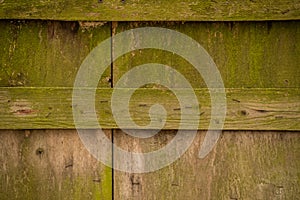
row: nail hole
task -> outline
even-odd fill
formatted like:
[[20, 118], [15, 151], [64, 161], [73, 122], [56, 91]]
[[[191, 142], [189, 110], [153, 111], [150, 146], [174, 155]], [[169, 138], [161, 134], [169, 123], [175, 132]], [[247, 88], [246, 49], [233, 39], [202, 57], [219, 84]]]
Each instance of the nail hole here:
[[241, 110], [240, 113], [241, 115], [246, 116], [248, 114], [246, 110]]
[[245, 110], [239, 110], [238, 113], [239, 115], [244, 116], [248, 115], [248, 112]]
[[44, 152], [44, 149], [40, 148], [39, 147], [36, 151], [36, 155], [37, 155], [41, 156]]

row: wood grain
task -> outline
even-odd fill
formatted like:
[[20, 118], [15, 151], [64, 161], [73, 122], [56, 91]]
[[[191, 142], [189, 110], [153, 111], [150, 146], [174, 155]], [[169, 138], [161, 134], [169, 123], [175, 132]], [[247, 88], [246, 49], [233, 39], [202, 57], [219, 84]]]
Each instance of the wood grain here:
[[[18, 199], [22, 200], [41, 199], [50, 200], [59, 199], [63, 200], [78, 199], [112, 199], [112, 169], [105, 166], [90, 155], [81, 142], [76, 130], [1, 130], [0, 133], [0, 199]], [[106, 133], [109, 138], [112, 131], [107, 130]]]
[[[160, 170], [154, 172], [142, 174], [136, 174], [114, 171], [114, 198], [117, 200], [126, 199], [130, 200], [163, 199], [167, 200], [180, 199], [190, 199], [194, 200], [199, 199], [207, 200], [214, 199], [254, 199], [263, 200], [286, 199], [298, 199], [300, 192], [299, 188], [300, 183], [299, 176], [300, 160], [299, 162], [300, 150], [300, 141], [299, 132], [240, 131], [224, 131], [222, 136], [213, 150], [205, 159], [198, 159], [199, 150], [205, 136], [205, 132], [199, 131], [194, 142], [184, 155], [172, 164]], [[145, 139], [133, 138], [118, 130], [114, 135], [114, 140], [115, 144], [124, 149], [131, 152], [150, 152], [163, 147], [175, 137], [176, 131], [164, 131], [151, 138]]]
[[[227, 130], [300, 130], [300, 90], [297, 88], [283, 89], [226, 89], [227, 103], [227, 114], [224, 129]], [[0, 88], [0, 129], [74, 129], [74, 123], [72, 109], [72, 88], [34, 88], [17, 87], [13, 88]], [[163, 129], [178, 129], [181, 118], [181, 109], [196, 109], [196, 104], [186, 108], [181, 108], [175, 95], [169, 90], [157, 88], [143, 88], [135, 91], [132, 96], [128, 107], [132, 118], [135, 123], [141, 126], [145, 126], [150, 122], [149, 113], [150, 107], [155, 104], [161, 104], [167, 110], [167, 116], [166, 123]], [[114, 119], [111, 108], [111, 95], [114, 89], [96, 89], [95, 108], [101, 127], [109, 129], [114, 128], [119, 128]], [[192, 118], [184, 123], [192, 125], [198, 125], [199, 129], [207, 129], [209, 124], [211, 106], [210, 101], [210, 97], [208, 89], [195, 89], [195, 93], [198, 99], [200, 110], [200, 122]], [[77, 110], [74, 104], [76, 113], [83, 113], [85, 120], [79, 122], [78, 128], [97, 128], [97, 126], [89, 121], [92, 115], [82, 110]], [[185, 89], [172, 89], [177, 91], [182, 98], [189, 98], [188, 94]], [[82, 96], [78, 97], [74, 96], [75, 100], [78, 98], [80, 102], [86, 102], [86, 96]], [[153, 120], [159, 120], [163, 118], [163, 114], [159, 114], [154, 116]], [[118, 116], [125, 111], [123, 107], [115, 111]], [[117, 99], [116, 104], [126, 101], [123, 96]], [[122, 118], [122, 122], [127, 124], [130, 119]], [[129, 89], [123, 88], [123, 94], [127, 93]], [[129, 125], [122, 128], [134, 128]], [[87, 91], [94, 91], [90, 89], [80, 89]]]
[[[130, 29], [142, 27], [162, 27], [177, 31], [184, 34], [198, 42], [208, 53], [216, 64], [226, 88], [275, 88], [300, 87], [300, 45], [300, 21], [286, 21], [284, 22], [187, 22], [183, 23], [179, 22], [146, 22], [114, 23], [113, 28], [113, 33], [116, 34]], [[184, 76], [194, 88], [207, 87], [201, 75], [193, 65], [179, 55], [169, 52], [156, 49], [144, 49], [131, 52], [115, 60], [113, 70], [114, 86], [125, 73], [137, 66], [149, 63], [158, 63], [166, 65], [176, 70]], [[166, 77], [172, 87], [178, 87], [178, 78], [174, 77]], [[171, 40], [166, 39], [161, 45], [177, 44]], [[182, 48], [189, 49], [191, 44], [186, 44]], [[165, 72], [152, 70], [155, 73], [165, 74]], [[136, 35], [132, 34], [132, 39], [136, 39]], [[118, 44], [114, 44], [114, 48], [118, 48]], [[194, 55], [195, 53], [190, 51], [189, 54]], [[138, 74], [142, 78], [145, 74]], [[156, 40], [154, 37], [153, 41], [154, 45]]]
[[[177, 0], [170, 1], [138, 0], [90, 0], [82, 2], [78, 0], [38, 1], [29, 0], [25, 1], [0, 0], [0, 120], [0, 199], [113, 199], [186, 199], [297, 199], [300, 195], [299, 187], [300, 151], [300, 77], [299, 58], [300, 47], [300, 0], [263, 0], [229, 1], [215, 0], [211, 1]], [[83, 146], [75, 130], [72, 112], [72, 89], [77, 72], [84, 59], [93, 48], [112, 35], [129, 29], [144, 26], [154, 26], [170, 28], [186, 34], [197, 41], [206, 49], [218, 66], [226, 88], [228, 110], [223, 134], [213, 151], [204, 159], [198, 159], [198, 153], [206, 132], [200, 131], [190, 149], [178, 160], [169, 166], [158, 171], [146, 174], [131, 174], [113, 170], [96, 161]], [[170, 53], [150, 49], [128, 53], [115, 61], [112, 72], [110, 66], [101, 78], [96, 93], [96, 111], [102, 128], [119, 129], [111, 113], [111, 80], [114, 84], [129, 70], [138, 65], [151, 62], [157, 62], [168, 65], [176, 69], [185, 76], [195, 89], [200, 105], [200, 122], [189, 120], [190, 124], [198, 124], [201, 131], [207, 129], [211, 107], [208, 90], [200, 75], [184, 59]], [[108, 136], [112, 135], [114, 143], [127, 151], [149, 152], [165, 146], [174, 136], [180, 120], [180, 107], [173, 93], [155, 85], [148, 85], [134, 93], [129, 106], [132, 117], [136, 123], [143, 126], [149, 123], [149, 108], [155, 103], [163, 104], [168, 113], [167, 123], [159, 135], [144, 140], [130, 137], [119, 130], [106, 131]], [[185, 95], [184, 89], [176, 87], [176, 79], [170, 79], [172, 86]], [[148, 21], [142, 22], [107, 23], [102, 21]], [[80, 128], [96, 128], [88, 123], [82, 122]], [[81, 99], [84, 103], [84, 97], [75, 97]], [[125, 124], [129, 120], [124, 117]], [[159, 114], [155, 119], [161, 119]]]
[[[109, 23], [86, 23], [70, 22], [30, 20], [26, 21], [9, 20], [0, 20], [0, 42], [1, 46], [0, 51], [0, 87], [72, 87], [78, 70], [85, 57], [89, 54], [91, 50], [104, 40], [110, 37], [111, 28]], [[108, 67], [99, 82], [99, 87], [110, 87], [110, 80], [111, 76], [110, 67]]]
[[[299, 21], [271, 22], [191, 22], [187, 23], [163, 22], [116, 23], [112, 28], [110, 23], [80, 22], [36, 21], [0, 21], [0, 40], [1, 44], [0, 53], [0, 87], [72, 87], [78, 70], [85, 57], [89, 54], [91, 50], [103, 41], [111, 36], [111, 30], [115, 34], [131, 28], [147, 26], [155, 26], [169, 28], [183, 33], [197, 41], [205, 48], [217, 65], [226, 88], [274, 88], [299, 87], [300, 83], [299, 56], [300, 28]], [[148, 50], [134, 51], [119, 58], [114, 64], [113, 80], [115, 84], [123, 74], [137, 65], [156, 62], [167, 65], [177, 70], [186, 77], [193, 87], [198, 88], [206, 86], [200, 74], [185, 60], [179, 56], [170, 53], [152, 49]], [[110, 87], [111, 73], [109, 65], [99, 82], [99, 87]], [[169, 82], [176, 87], [176, 79]]]
[[68, 0], [46, 1], [37, 2], [32, 0], [26, 1], [21, 1], [5, 0], [0, 2], [0, 19], [27, 19], [60, 20], [68, 21], [72, 20], [95, 21], [229, 21], [272, 20], [288, 20], [300, 18], [300, 11], [299, 13], [300, 4], [299, 0], [258, 0], [254, 1], [248, 0], [244, 1], [232, 0], [228, 1], [216, 0], [203, 1], [185, 0], [162, 1], [148, 0], [127, 0], [123, 1], [119, 0], [88, 0], [83, 2], [79, 0]]

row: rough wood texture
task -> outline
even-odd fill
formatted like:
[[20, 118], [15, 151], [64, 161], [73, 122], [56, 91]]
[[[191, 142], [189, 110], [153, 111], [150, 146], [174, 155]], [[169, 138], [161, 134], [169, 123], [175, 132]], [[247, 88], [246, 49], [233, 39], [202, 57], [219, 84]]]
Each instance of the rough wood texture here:
[[[172, 22], [158, 23], [151, 22], [139, 23], [120, 23], [112, 30], [117, 33], [130, 28], [145, 26], [157, 26], [171, 28], [186, 34], [200, 43], [209, 53], [218, 67], [226, 88], [252, 87], [250, 88], [299, 87], [300, 83], [299, 57], [300, 29], [300, 21], [288, 21], [284, 22], [228, 22], [196, 23], [190, 22], [185, 24]], [[0, 41], [1, 45], [0, 52], [0, 86], [5, 87], [23, 86], [44, 87], [71, 87], [74, 83], [76, 74], [83, 60], [96, 45], [111, 35], [110, 24], [81, 22], [79, 24], [75, 22], [19, 21], [0, 21]], [[195, 88], [206, 87], [199, 73], [183, 59], [176, 55], [156, 50], [143, 50], [127, 54], [117, 60], [114, 65], [114, 82], [118, 81], [120, 77], [132, 67], [150, 62], [156, 62], [168, 65], [182, 73]], [[99, 81], [99, 87], [110, 87], [110, 66]], [[176, 88], [176, 79], [172, 83]]]
[[31, 0], [25, 1], [2, 0], [0, 3], [0, 18], [5, 19], [40, 19], [63, 20], [78, 20], [101, 21], [174, 21], [228, 21], [271, 20], [287, 20], [300, 18], [300, 4], [299, 0], [258, 0], [254, 1], [250, 0], [241, 1], [235, 0], [226, 1], [220, 0], [199, 1], [191, 0], [175, 0], [171, 1], [141, 0], [91, 0], [83, 1], [77, 0], [35, 1]]
[[[69, 87], [73, 86], [76, 74], [82, 62], [92, 49], [105, 39], [110, 37], [110, 23], [88, 23], [48, 21], [14, 21], [2, 20], [0, 23], [0, 42], [1, 46], [0, 51], [0, 86], [5, 87], [25, 86], [44, 87]], [[99, 83], [99, 87], [110, 87], [110, 66], [104, 74]]]
[[[0, 199], [17, 199], [24, 200], [41, 199], [50, 200], [63, 199], [67, 200], [74, 199], [111, 199], [112, 195], [112, 170], [106, 167], [91, 156], [82, 144], [75, 130], [38, 130], [12, 131], [0, 130]], [[107, 135], [110, 137], [111, 131], [107, 131]]]
[[[23, 21], [10, 21], [2, 20], [0, 24], [0, 129], [37, 129], [74, 128], [71, 103], [72, 88], [77, 70], [84, 58], [93, 47], [112, 34], [131, 28], [148, 25], [169, 27], [187, 34], [202, 44], [217, 63], [227, 88], [236, 88], [227, 90], [228, 110], [226, 129], [249, 130], [261, 129], [270, 130], [300, 130], [299, 115], [300, 110], [299, 99], [300, 72], [299, 47], [300, 37], [298, 21], [273, 22], [257, 22], [165, 23], [122, 23], [112, 27], [110, 23], [93, 22]], [[218, 144], [208, 157], [201, 161], [197, 157], [200, 145], [204, 137], [204, 132], [200, 132], [194, 144], [180, 160], [162, 170], [147, 174], [129, 174], [115, 171], [114, 186], [112, 185], [112, 171], [101, 164], [91, 157], [81, 144], [75, 130], [50, 130], [14, 131], [0, 130], [0, 199], [111, 199], [113, 186], [115, 199], [283, 199], [297, 199], [300, 195], [299, 187], [300, 151], [299, 132], [229, 132], [225, 131]], [[80, 1], [55, 1], [42, 2], [30, 1], [16, 2], [5, 0], [0, 2], [0, 18], [80, 20], [155, 20], [260, 20], [299, 19], [299, 1], [233, 1], [229, 3], [221, 1], [198, 2], [186, 1], [130, 1], [123, 3], [119, 1], [87, 1], [83, 7]], [[202, 79], [183, 59], [154, 50], [129, 53], [115, 62], [113, 72], [108, 69], [99, 84], [96, 107], [103, 127], [110, 128], [117, 128], [110, 114], [110, 97], [112, 90], [109, 83], [112, 72], [115, 82], [129, 69], [137, 65], [151, 61], [170, 65], [186, 76], [196, 90], [202, 108], [200, 125], [207, 126], [209, 107], [208, 94]], [[164, 128], [177, 129], [175, 123], [178, 118], [178, 103], [172, 93], [160, 89], [148, 88], [137, 91], [132, 99], [131, 108], [134, 119], [143, 126], [147, 123], [149, 106], [157, 100], [165, 104], [170, 112], [170, 123]], [[174, 131], [163, 131], [157, 136], [146, 140], [132, 139], [118, 131], [114, 135], [114, 143], [128, 150], [149, 151], [163, 147], [175, 135]]]
[[[204, 159], [199, 159], [198, 154], [201, 144], [204, 138], [205, 132], [199, 132], [193, 144], [187, 152], [178, 160], [169, 166], [158, 171], [145, 174], [133, 174], [116, 171], [114, 173], [114, 197], [116, 200], [129, 199], [131, 200], [136, 199], [140, 200], [147, 199], [190, 199], [194, 200], [199, 199], [207, 200], [214, 199], [229, 199], [233, 200], [242, 199], [272, 200], [287, 199], [298, 199], [300, 195], [300, 181], [299, 177], [300, 161], [300, 141], [299, 132], [261, 132], [257, 131], [251, 132], [238, 131], [240, 132], [225, 131], [213, 151]], [[128, 151], [143, 152], [153, 151], [163, 147], [173, 138], [176, 133], [171, 131], [158, 134], [157, 136], [147, 139], [135, 139], [119, 131], [114, 134], [114, 140], [117, 145]]]
[[[229, 130], [300, 130], [300, 89], [226, 89], [227, 101], [227, 114], [224, 129]], [[74, 128], [72, 108], [72, 88], [0, 88], [0, 129], [37, 129]], [[129, 108], [133, 121], [142, 127], [150, 123], [149, 110], [151, 106], [157, 103], [163, 105], [167, 112], [167, 119], [164, 129], [178, 129], [181, 118], [181, 109], [195, 109], [196, 104], [188, 108], [181, 108], [175, 95], [171, 91], [162, 89], [147, 89], [137, 89], [130, 100]], [[111, 96], [113, 89], [97, 89], [95, 102], [97, 115], [102, 128], [119, 128], [112, 115], [111, 106]], [[207, 129], [209, 124], [211, 108], [209, 93], [207, 89], [196, 89], [195, 94], [197, 95], [200, 109], [200, 124], [194, 118], [184, 123], [192, 125], [197, 123], [200, 129]], [[82, 121], [79, 126], [82, 128], [98, 128], [94, 124], [90, 124], [89, 121]], [[182, 98], [188, 98], [189, 93], [182, 89], [176, 89]], [[159, 120], [163, 118], [163, 114], [155, 116], [153, 120]], [[127, 123], [131, 119], [122, 118], [122, 122]], [[116, 103], [125, 101], [124, 98], [119, 98]], [[82, 99], [85, 103], [87, 97], [74, 97]], [[124, 112], [123, 106], [116, 114]], [[122, 128], [134, 128], [128, 125]], [[79, 113], [85, 113], [81, 110], [78, 110]], [[89, 115], [84, 114], [87, 120]], [[121, 89], [125, 92], [129, 89]]]
[[[169, 28], [181, 32], [194, 39], [205, 48], [216, 64], [219, 70], [226, 88], [275, 88], [300, 87], [300, 69], [299, 65], [300, 61], [300, 32], [300, 21], [290, 21], [288, 22], [204, 22], [200, 23], [194, 22], [179, 23], [173, 22], [146, 22], [114, 23], [113, 33], [118, 33], [132, 28], [149, 26]], [[136, 66], [148, 63], [159, 63], [167, 65], [178, 71], [185, 76], [194, 88], [207, 87], [198, 71], [184, 59], [177, 55], [169, 52], [151, 49], [137, 50], [129, 53], [116, 60], [113, 71], [114, 84], [128, 71]], [[177, 79], [169, 78], [171, 86], [178, 87]], [[165, 43], [168, 44], [173, 41], [166, 40]], [[144, 73], [139, 76], [144, 76]]]

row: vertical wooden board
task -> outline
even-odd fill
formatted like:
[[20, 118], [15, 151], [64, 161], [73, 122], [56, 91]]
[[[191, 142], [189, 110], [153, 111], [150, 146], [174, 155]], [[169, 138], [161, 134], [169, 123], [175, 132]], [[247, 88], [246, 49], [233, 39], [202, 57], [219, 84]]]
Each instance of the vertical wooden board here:
[[[110, 37], [111, 33], [110, 23], [98, 22], [72, 22], [50, 21], [38, 21], [0, 20], [0, 86], [4, 87], [8, 86], [12, 87], [17, 86], [54, 87], [72, 87], [78, 70], [81, 64], [90, 51], [104, 40]], [[110, 87], [110, 67], [109, 65], [99, 82], [99, 87]]]
[[[300, 48], [298, 44], [300, 43], [300, 24], [298, 21], [274, 22], [184, 22], [147, 22], [115, 23], [114, 29], [114, 33], [119, 33], [133, 28], [150, 26], [155, 27], [162, 27], [172, 29], [183, 33], [197, 41], [205, 48], [215, 62], [221, 74], [225, 87], [230, 88], [276, 88], [299, 87], [300, 83], [300, 70], [299, 66], [300, 60]], [[137, 50], [129, 53], [116, 60], [114, 64], [114, 84], [128, 71], [134, 67], [142, 64], [151, 63], [159, 63], [167, 65], [177, 70], [184, 75], [194, 88], [206, 87], [201, 75], [196, 71], [194, 67], [181, 57], [172, 53], [160, 50], [148, 49], [143, 50]], [[174, 87], [178, 87], [178, 80], [170, 78], [170, 82]], [[170, 42], [175, 41], [166, 41], [166, 44]], [[156, 72], [160, 74], [165, 72]], [[115, 47], [119, 46], [114, 43]]]
[[[36, 130], [30, 131], [28, 130], [10, 131], [1, 130], [0, 135], [0, 199], [46, 199], [54, 199], [112, 199], [112, 170], [102, 164], [89, 154], [83, 145], [76, 131], [74, 130]], [[107, 130], [106, 135], [110, 138], [111, 131]]]
[[[206, 132], [200, 131], [197, 135], [193, 143], [184, 155], [172, 164], [160, 170], [154, 172], [141, 174], [135, 174], [118, 171], [114, 171], [114, 196], [116, 200], [121, 199], [205, 199], [256, 199], [260, 200], [289, 199], [297, 199], [300, 194], [300, 181], [299, 177], [300, 169], [300, 141], [299, 132], [278, 132], [256, 131], [224, 131], [216, 146], [205, 159], [199, 159], [198, 154]], [[172, 131], [164, 131], [151, 138], [145, 139], [132, 138], [121, 131], [117, 131], [114, 135], [114, 141], [116, 145], [128, 151], [141, 152], [149, 152], [162, 148], [175, 137], [176, 132]]]

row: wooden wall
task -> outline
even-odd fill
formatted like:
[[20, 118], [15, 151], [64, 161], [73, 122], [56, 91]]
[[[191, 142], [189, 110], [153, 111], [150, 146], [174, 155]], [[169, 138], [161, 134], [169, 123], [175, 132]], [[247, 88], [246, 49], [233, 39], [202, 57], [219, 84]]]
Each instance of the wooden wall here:
[[[288, 0], [272, 1], [206, 1], [162, 1], [124, 0], [95, 1], [89, 0], [84, 2], [62, 0], [53, 2], [15, 1], [0, 1], [0, 199], [263, 199], [297, 199], [300, 195], [300, 53], [300, 2]], [[180, 118], [178, 110], [178, 102], [173, 94], [154, 85], [149, 85], [138, 90], [132, 98], [130, 106], [133, 119], [141, 126], [149, 123], [148, 111], [150, 106], [156, 102], [164, 105], [169, 115], [165, 126], [160, 133], [149, 139], [132, 138], [119, 130], [110, 110], [110, 100], [113, 87], [125, 72], [138, 65], [155, 62], [171, 66], [187, 78], [195, 90], [201, 107], [201, 119], [198, 123], [199, 130], [193, 144], [183, 156], [172, 164], [158, 171], [142, 174], [125, 173], [107, 167], [92, 157], [82, 144], [74, 126], [72, 111], [72, 89], [77, 72], [81, 64], [90, 51], [104, 40], [120, 32], [133, 28], [146, 26], [163, 27], [178, 31], [189, 36], [201, 44], [213, 58], [221, 74], [226, 88], [227, 108], [226, 122], [220, 139], [211, 153], [205, 159], [199, 159], [198, 155], [210, 118], [210, 107], [209, 94], [201, 75], [184, 59], [171, 53], [152, 49], [133, 51], [119, 58], [105, 71], [98, 84], [96, 109], [101, 125], [112, 142], [128, 151], [145, 152], [159, 149], [169, 142], [176, 134]], [[176, 79], [170, 79], [169, 83], [176, 89]], [[142, 101], [145, 106], [139, 106]]]
[[[13, 131], [1, 130], [0, 135], [0, 157], [1, 167], [0, 180], [1, 188], [0, 199], [111, 199], [113, 194], [114, 199], [257, 199], [297, 199], [299, 195], [300, 141], [299, 132], [275, 131], [224, 131], [216, 147], [205, 159], [199, 159], [198, 154], [205, 132], [199, 131], [193, 144], [181, 158], [169, 166], [154, 172], [143, 174], [134, 174], [117, 171], [112, 172], [110, 168], [106, 167], [91, 156], [82, 144], [75, 130], [18, 130]], [[156, 136], [145, 140], [132, 138], [119, 131], [114, 131], [114, 142], [126, 150], [139, 152], [151, 151], [161, 148], [174, 137], [176, 131], [163, 131]]]

